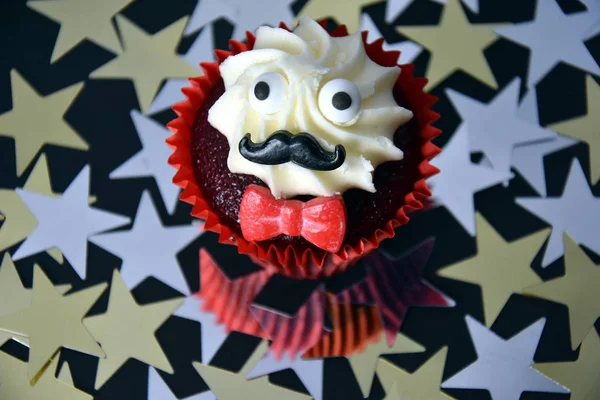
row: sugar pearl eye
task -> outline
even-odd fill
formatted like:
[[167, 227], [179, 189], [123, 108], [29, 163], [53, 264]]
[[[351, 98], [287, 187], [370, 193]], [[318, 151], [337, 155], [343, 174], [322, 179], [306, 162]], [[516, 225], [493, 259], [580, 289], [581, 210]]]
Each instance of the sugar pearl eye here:
[[248, 96], [251, 106], [260, 113], [267, 114], [271, 114], [276, 113], [287, 99], [287, 81], [281, 74], [274, 72], [268, 72], [259, 76], [254, 82], [250, 88]]
[[344, 79], [335, 79], [325, 84], [320, 91], [318, 98], [318, 105], [321, 112], [324, 116], [332, 122], [338, 124], [345, 124], [353, 120], [359, 112], [361, 107], [361, 98], [360, 93], [355, 84], [348, 80]]

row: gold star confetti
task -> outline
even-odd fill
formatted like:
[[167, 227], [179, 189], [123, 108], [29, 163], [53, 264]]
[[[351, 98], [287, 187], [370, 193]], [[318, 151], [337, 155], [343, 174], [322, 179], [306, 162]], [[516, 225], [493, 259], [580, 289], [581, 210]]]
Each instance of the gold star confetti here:
[[[19, 310], [30, 307], [31, 303], [31, 289], [24, 288], [15, 266], [9, 254], [5, 252], [0, 268], [0, 292], [5, 299], [11, 299], [7, 301], [0, 302], [0, 316], [12, 314]], [[7, 340], [14, 339], [27, 346], [29, 342], [26, 336], [16, 335], [0, 330], [0, 348]], [[61, 294], [65, 294], [71, 287], [70, 284], [56, 286], [57, 291]]]
[[592, 328], [581, 345], [578, 359], [573, 362], [562, 362], [542, 363], [534, 364], [533, 367], [543, 374], [569, 389], [571, 393], [570, 400], [595, 400], [600, 399], [600, 381], [598, 378], [598, 372], [600, 369], [600, 338], [596, 330]]
[[[5, 215], [7, 219], [5, 223], [0, 229], [0, 252], [22, 241], [30, 235], [38, 224], [35, 218], [15, 191], [11, 190], [0, 190], [0, 211]], [[52, 191], [46, 155], [42, 153], [34, 167], [25, 184], [24, 189], [50, 196], [58, 196]], [[61, 264], [64, 262], [64, 257], [58, 248], [53, 248], [47, 251], [55, 260]]]
[[565, 252], [564, 260], [565, 264], [565, 275], [525, 289], [523, 293], [564, 304], [569, 308], [569, 318], [572, 350], [576, 349], [600, 316], [600, 303], [597, 299], [600, 285], [600, 267], [595, 265], [592, 261], [570, 236], [565, 233], [563, 237]]
[[[31, 293], [23, 286], [15, 266], [9, 254], [5, 252], [0, 269], [0, 292], [5, 299], [10, 299], [10, 301], [4, 301], [0, 303], [0, 316], [12, 314], [16, 311], [31, 305]], [[10, 339], [14, 338], [20, 342], [27, 343], [27, 339], [22, 336], [9, 333], [0, 330], [0, 347]]]
[[92, 396], [74, 387], [67, 362], [62, 365], [58, 380], [54, 375], [58, 365], [58, 354], [47, 364], [45, 370], [40, 376], [35, 385], [31, 386], [28, 377], [28, 364], [1, 351], [0, 352], [0, 399], [8, 399], [45, 400], [51, 399], [70, 400], [91, 400]]
[[[63, 364], [58, 372], [58, 379], [62, 380], [62, 381], [71, 385], [74, 385], [72, 378], [72, 376], [68, 362], [64, 361]], [[58, 361], [60, 355], [60, 351], [52, 361]]]
[[6, 217], [0, 229], [0, 252], [24, 240], [35, 228], [37, 221], [25, 204], [14, 190], [4, 189], [0, 189], [0, 211]]
[[302, 9], [298, 15], [298, 17], [308, 16], [316, 20], [327, 18], [334, 18], [340, 24], [345, 24], [351, 34], [359, 31], [362, 8], [381, 2], [381, 0], [310, 0]]
[[479, 212], [476, 216], [477, 242], [478, 255], [438, 271], [438, 275], [447, 278], [464, 281], [481, 287], [485, 321], [487, 326], [491, 326], [513, 293], [521, 293], [524, 288], [542, 282], [530, 266], [537, 253], [549, 235], [551, 229], [545, 229], [509, 243], [505, 241], [483, 217]]
[[357, 353], [347, 357], [364, 397], [368, 397], [370, 392], [378, 360], [381, 355], [392, 354], [422, 352], [425, 348], [402, 334], [398, 334], [392, 347], [388, 346], [387, 337], [384, 333], [378, 343], [366, 346], [363, 352]]
[[112, 25], [112, 18], [134, 0], [55, 0], [51, 1], [41, 0], [27, 2], [29, 7], [61, 25], [51, 58], [51, 63], [55, 62], [77, 45], [86, 39], [116, 54], [121, 53], [121, 48], [117, 34]]
[[9, 111], [0, 115], [0, 136], [12, 137], [15, 141], [16, 153], [17, 175], [21, 176], [27, 167], [44, 144], [49, 144], [81, 150], [87, 150], [89, 146], [68, 124], [63, 118], [72, 103], [82, 88], [83, 83], [76, 84], [46, 96], [41, 96], [13, 69], [11, 73], [13, 108]]
[[460, 69], [478, 79], [489, 86], [497, 88], [497, 83], [482, 51], [499, 38], [492, 30], [501, 25], [495, 24], [471, 24], [464, 13], [458, 0], [449, 0], [444, 7], [439, 25], [435, 26], [415, 26], [398, 28], [399, 32], [429, 50], [431, 54], [429, 64], [425, 75], [429, 80], [425, 89], [430, 90], [436, 86], [455, 71]]
[[415, 399], [442, 400], [455, 399], [440, 390], [440, 386], [443, 375], [447, 352], [447, 347], [444, 347], [429, 359], [428, 361], [412, 374], [406, 372], [384, 359], [380, 359], [377, 368], [377, 374], [388, 397], [392, 391], [394, 384], [397, 385], [395, 389], [401, 399]]
[[267, 376], [263, 376], [259, 378], [247, 380], [246, 377], [257, 363], [261, 359], [268, 349], [268, 342], [262, 341], [242, 368], [238, 373], [229, 372], [215, 367], [206, 365], [196, 362], [193, 365], [214, 394], [220, 400], [236, 400], [241, 398], [254, 399], [276, 400], [280, 399], [293, 400], [305, 400], [311, 397], [270, 383]]
[[590, 178], [593, 186], [600, 178], [600, 114], [596, 111], [600, 109], [600, 87], [592, 77], [588, 75], [586, 79], [587, 101], [587, 114], [583, 116], [574, 118], [548, 127], [559, 133], [587, 143], [589, 148], [590, 168]]
[[108, 306], [106, 313], [84, 319], [84, 324], [94, 337], [101, 345], [106, 354], [106, 358], [100, 360], [94, 388], [99, 389], [128, 359], [133, 358], [172, 374], [174, 371], [155, 336], [156, 331], [171, 315], [181, 304], [182, 299], [163, 301], [141, 306], [137, 303], [126, 286], [118, 270], [114, 269]]
[[384, 400], [403, 400], [400, 396], [399, 390], [398, 389], [398, 385], [395, 383], [394, 383], [389, 391], [384, 398]]
[[28, 367], [28, 374], [29, 380], [33, 380], [46, 363], [61, 347], [65, 347], [101, 357], [106, 355], [82, 324], [82, 319], [104, 291], [108, 285], [102, 284], [88, 288], [66, 296], [61, 295], [38, 266], [34, 266], [31, 306], [6, 316], [0, 316], [0, 330], [23, 336], [28, 336], [30, 345], [30, 353]]
[[36, 163], [23, 188], [30, 191], [35, 192], [46, 195], [51, 196], [57, 197], [56, 193], [53, 192], [51, 184], [50, 179], [48, 164], [46, 155], [43, 152], [38, 159]]
[[158, 90], [162, 81], [167, 78], [185, 78], [198, 75], [198, 71], [175, 52], [188, 18], [183, 18], [155, 34], [150, 35], [122, 16], [117, 16], [116, 19], [123, 39], [124, 51], [120, 56], [93, 72], [90, 76], [97, 79], [131, 79], [135, 87], [142, 112], [147, 110]]

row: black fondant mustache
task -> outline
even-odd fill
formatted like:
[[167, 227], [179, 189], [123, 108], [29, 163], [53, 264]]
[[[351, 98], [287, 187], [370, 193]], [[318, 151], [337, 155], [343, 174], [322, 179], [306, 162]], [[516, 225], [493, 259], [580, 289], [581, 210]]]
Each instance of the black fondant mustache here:
[[343, 164], [346, 156], [344, 147], [341, 145], [336, 145], [334, 152], [330, 152], [322, 148], [315, 138], [308, 133], [304, 132], [294, 135], [288, 131], [284, 130], [280, 130], [275, 132], [262, 143], [253, 143], [249, 132], [239, 141], [239, 150], [242, 156], [248, 160], [259, 164], [270, 165], [276, 165], [285, 163], [291, 161], [298, 165], [308, 169], [322, 171], [328, 171], [335, 170]]

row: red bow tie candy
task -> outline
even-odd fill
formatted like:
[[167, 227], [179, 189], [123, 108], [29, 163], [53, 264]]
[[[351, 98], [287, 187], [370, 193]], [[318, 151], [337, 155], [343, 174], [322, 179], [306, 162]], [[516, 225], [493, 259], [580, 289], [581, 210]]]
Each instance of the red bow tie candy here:
[[342, 197], [338, 195], [329, 197], [320, 197], [307, 201], [275, 199], [268, 188], [256, 185], [250, 185], [244, 193], [240, 206], [240, 223], [243, 236], [247, 241], [260, 241], [270, 239], [281, 234], [292, 236], [302, 236], [308, 241], [320, 248], [330, 252], [337, 252], [341, 246], [345, 235], [346, 223], [346, 211]]

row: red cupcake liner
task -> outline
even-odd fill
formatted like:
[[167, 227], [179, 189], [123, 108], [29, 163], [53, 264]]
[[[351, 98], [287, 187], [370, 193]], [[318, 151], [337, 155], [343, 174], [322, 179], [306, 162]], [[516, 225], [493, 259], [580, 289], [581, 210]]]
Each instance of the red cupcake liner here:
[[[429, 109], [438, 99], [422, 91], [428, 79], [413, 77], [414, 65], [402, 65], [402, 71], [394, 87], [403, 94], [418, 126], [421, 160], [418, 166], [419, 177], [415, 181], [411, 191], [404, 197], [404, 203], [396, 212], [395, 217], [388, 221], [383, 229], [377, 229], [370, 236], [362, 238], [356, 245], [344, 244], [337, 253], [329, 253], [315, 247], [298, 250], [291, 245], [280, 248], [269, 242], [249, 242], [220, 221], [219, 217], [209, 204], [194, 177], [190, 147], [192, 130], [196, 115], [208, 93], [220, 80], [219, 64], [231, 55], [235, 55], [253, 48], [256, 37], [248, 31], [246, 44], [230, 39], [230, 51], [217, 50], [215, 54], [218, 61], [210, 63], [200, 63], [205, 75], [188, 79], [192, 86], [181, 89], [188, 100], [174, 105], [173, 109], [177, 116], [167, 127], [174, 133], [166, 141], [173, 150], [168, 162], [177, 169], [173, 182], [183, 189], [180, 199], [192, 205], [192, 215], [205, 221], [204, 229], [219, 234], [219, 242], [237, 246], [239, 253], [246, 254], [271, 271], [298, 278], [315, 279], [345, 270], [361, 256], [365, 255], [377, 248], [382, 241], [395, 235], [395, 229], [409, 221], [409, 213], [423, 208], [423, 201], [432, 195], [425, 181], [440, 171], [428, 162], [441, 150], [430, 141], [442, 132], [430, 125], [439, 118], [438, 114]], [[374, 61], [383, 66], [395, 66], [400, 55], [399, 51], [385, 52], [382, 47], [384, 40], [380, 39], [370, 43], [366, 42], [367, 32], [363, 32], [366, 53]], [[344, 24], [329, 33], [333, 37], [347, 36], [348, 32]], [[280, 27], [290, 30], [285, 24], [281, 22]]]

